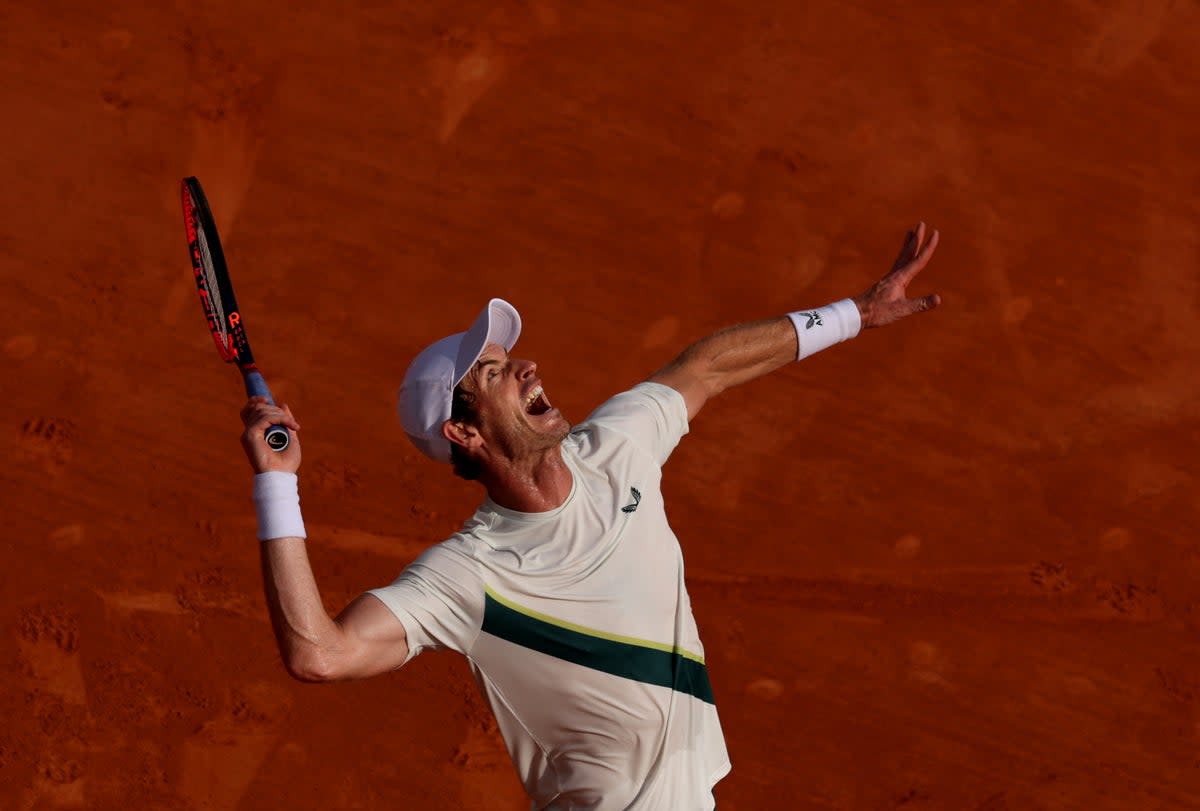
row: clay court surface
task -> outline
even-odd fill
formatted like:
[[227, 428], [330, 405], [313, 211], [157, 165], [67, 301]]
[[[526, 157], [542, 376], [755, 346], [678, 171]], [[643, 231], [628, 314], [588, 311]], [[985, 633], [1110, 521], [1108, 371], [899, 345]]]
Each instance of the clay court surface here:
[[907, 228], [922, 218], [942, 231], [942, 245], [911, 293], [940, 292], [943, 309], [861, 338], [712, 401], [666, 467], [665, 486], [734, 766], [716, 791], [720, 809], [1184, 809], [1200, 807], [1200, 507], [1195, 469], [1200, 427], [1199, 7], [1194, 2], [932, 3], [672, 3], [461, 2], [432, 4], [224, 2], [163, 7], [120, 0], [107, 4], [9, 3], [0, 14], [0, 200], [2, 525], [0, 807], [19, 809], [526, 809], [498, 735], [461, 659], [436, 652], [374, 682], [313, 686], [291, 681], [278, 660], [261, 593], [248, 467], [239, 447], [240, 380], [218, 361], [195, 299], [177, 197], [180, 177], [199, 175], [217, 215], [255, 350], [275, 391], [303, 423], [301, 489], [314, 566], [329, 610], [392, 578], [425, 546], [443, 539], [474, 509], [482, 493], [417, 454], [394, 418], [395, 390], [409, 360], [430, 341], [463, 328], [493, 294], [513, 301], [526, 319], [518, 354], [537, 360], [553, 402], [575, 421], [712, 329], [858, 294], [889, 267]]

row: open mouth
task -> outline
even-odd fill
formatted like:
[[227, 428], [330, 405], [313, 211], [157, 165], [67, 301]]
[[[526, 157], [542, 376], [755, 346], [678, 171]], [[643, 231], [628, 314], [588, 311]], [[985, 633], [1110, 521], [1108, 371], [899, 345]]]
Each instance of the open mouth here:
[[545, 414], [551, 410], [551, 404], [545, 395], [541, 385], [537, 385], [527, 395], [525, 401], [525, 411], [532, 416], [539, 416]]

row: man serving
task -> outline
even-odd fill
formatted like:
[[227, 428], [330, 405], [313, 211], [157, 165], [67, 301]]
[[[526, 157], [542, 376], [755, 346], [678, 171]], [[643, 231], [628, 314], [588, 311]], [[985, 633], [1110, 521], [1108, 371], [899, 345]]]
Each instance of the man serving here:
[[[714, 808], [713, 787], [731, 769], [685, 582], [681, 548], [667, 521], [660, 487], [662, 466], [709, 398], [860, 333], [938, 306], [936, 294], [910, 300], [906, 288], [935, 251], [939, 236], [921, 224], [909, 232], [893, 269], [864, 294], [819, 308], [724, 329], [695, 343], [647, 381], [611, 398], [574, 428], [555, 407], [534, 363], [511, 356], [522, 327], [518, 312], [504, 300], [492, 299], [467, 331], [436, 341], [412, 361], [399, 392], [399, 413], [406, 434], [424, 454], [485, 487], [487, 498], [451, 538], [426, 550], [389, 585], [366, 592], [334, 619], [325, 612], [308, 560], [296, 481], [301, 455], [293, 412], [254, 398], [243, 408], [243, 446], [256, 473], [255, 490], [267, 600], [280, 650], [289, 673], [305, 682], [361, 678], [398, 669], [426, 648], [448, 648], [465, 655], [496, 720], [533, 809], [703, 811]], [[280, 423], [294, 433], [286, 451], [276, 454], [264, 442], [266, 429]]]

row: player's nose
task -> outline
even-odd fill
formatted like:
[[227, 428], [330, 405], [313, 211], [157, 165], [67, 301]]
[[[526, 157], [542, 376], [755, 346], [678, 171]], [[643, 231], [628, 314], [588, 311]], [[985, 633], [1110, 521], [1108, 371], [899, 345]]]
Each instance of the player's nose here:
[[525, 380], [534, 375], [537, 369], [537, 364], [530, 360], [522, 360], [515, 361], [517, 368], [517, 377], [521, 380]]

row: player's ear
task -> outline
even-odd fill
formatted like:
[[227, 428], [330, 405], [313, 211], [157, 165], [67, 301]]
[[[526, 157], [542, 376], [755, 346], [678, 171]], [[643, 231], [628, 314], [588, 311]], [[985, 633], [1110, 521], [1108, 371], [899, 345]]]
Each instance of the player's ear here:
[[442, 423], [441, 430], [443, 437], [452, 444], [458, 445], [466, 449], [473, 449], [483, 442], [476, 427], [464, 422], [447, 419]]

